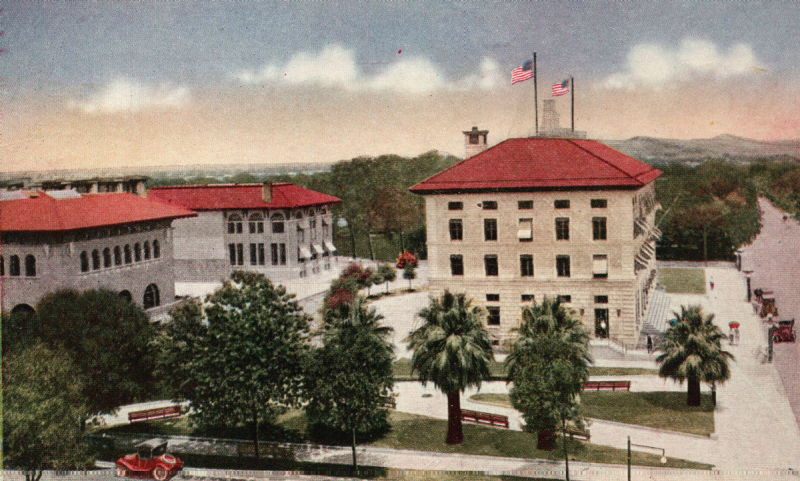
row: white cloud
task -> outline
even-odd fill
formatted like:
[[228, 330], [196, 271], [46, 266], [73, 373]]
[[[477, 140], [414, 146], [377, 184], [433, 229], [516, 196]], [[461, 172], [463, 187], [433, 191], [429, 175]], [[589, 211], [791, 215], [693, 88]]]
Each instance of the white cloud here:
[[479, 74], [468, 75], [459, 79], [450, 79], [442, 72], [441, 68], [425, 57], [406, 57], [391, 63], [378, 73], [370, 75], [361, 70], [356, 60], [355, 53], [338, 45], [330, 45], [318, 53], [304, 52], [296, 53], [283, 67], [273, 63], [266, 65], [257, 71], [243, 70], [234, 75], [239, 81], [249, 84], [284, 82], [291, 84], [319, 85], [325, 87], [334, 87], [352, 91], [378, 91], [415, 94], [425, 94], [441, 91], [455, 91], [473, 89], [491, 90], [501, 84], [502, 79], [499, 67], [493, 59], [483, 58]]
[[644, 86], [658, 88], [685, 81], [694, 81], [705, 78], [716, 78], [721, 79], [750, 74], [763, 67], [762, 62], [758, 60], [749, 45], [741, 44], [732, 45], [726, 52], [721, 52], [713, 42], [706, 40], [686, 38], [675, 48], [671, 49], [655, 44], [638, 44], [629, 51], [625, 68], [607, 77], [604, 82], [605, 87], [616, 89]]
[[179, 86], [162, 85], [154, 87], [138, 83], [125, 78], [117, 78], [100, 90], [96, 91], [84, 100], [73, 100], [68, 103], [68, 107], [80, 109], [89, 114], [126, 112], [133, 112], [151, 108], [178, 108], [187, 104], [190, 100], [190, 92], [187, 87]]

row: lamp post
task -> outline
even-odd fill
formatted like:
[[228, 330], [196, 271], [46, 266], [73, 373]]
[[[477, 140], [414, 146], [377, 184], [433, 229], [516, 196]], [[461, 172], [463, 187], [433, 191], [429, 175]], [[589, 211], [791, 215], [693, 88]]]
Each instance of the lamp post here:
[[662, 455], [659, 461], [663, 464], [666, 464], [667, 460], [665, 453], [665, 449], [663, 448], [637, 444], [631, 443], [630, 436], [628, 436], [627, 443], [627, 467], [628, 481], [631, 481], [631, 446], [633, 446], [660, 451]]
[[747, 302], [750, 303], [751, 301], [752, 296], [751, 289], [751, 279], [750, 275], [754, 272], [753, 271], [745, 270], [746, 271], [741, 271], [746, 275], [747, 297]]

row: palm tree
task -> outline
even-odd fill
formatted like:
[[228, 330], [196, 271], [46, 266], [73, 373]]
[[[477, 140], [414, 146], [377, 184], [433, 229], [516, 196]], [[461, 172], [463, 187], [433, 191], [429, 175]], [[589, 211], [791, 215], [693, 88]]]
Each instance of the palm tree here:
[[489, 362], [494, 359], [490, 341], [482, 322], [483, 312], [480, 307], [473, 306], [465, 294], [453, 294], [446, 290], [439, 298], [432, 298], [429, 307], [422, 309], [418, 314], [425, 323], [410, 334], [410, 345], [414, 352], [412, 359], [412, 372], [418, 372], [423, 385], [430, 381], [448, 397], [448, 430], [446, 444], [459, 444], [463, 442], [463, 433], [461, 421], [460, 395], [466, 388], [474, 386], [480, 387], [482, 380], [489, 378]]
[[678, 323], [667, 330], [664, 341], [657, 349], [663, 352], [655, 359], [659, 366], [659, 376], [663, 378], [671, 378], [681, 383], [687, 380], [687, 406], [697, 406], [701, 405], [700, 382], [718, 384], [729, 380], [731, 375], [729, 361], [735, 360], [734, 356], [721, 348], [721, 341], [726, 338], [719, 327], [713, 324], [714, 314], [706, 315], [699, 305], [693, 306], [681, 306], [681, 313], [673, 312]]
[[[514, 329], [518, 336], [506, 361], [510, 380], [515, 384], [510, 391], [513, 406], [522, 412], [527, 427], [537, 431], [537, 449], [553, 450], [555, 430], [560, 425], [564, 432], [568, 421], [580, 426], [582, 421], [578, 411], [580, 394], [583, 384], [588, 378], [588, 366], [592, 361], [588, 351], [588, 334], [579, 320], [557, 300], [545, 298], [542, 303], [523, 308], [521, 327]], [[565, 443], [565, 458], [568, 462]]]

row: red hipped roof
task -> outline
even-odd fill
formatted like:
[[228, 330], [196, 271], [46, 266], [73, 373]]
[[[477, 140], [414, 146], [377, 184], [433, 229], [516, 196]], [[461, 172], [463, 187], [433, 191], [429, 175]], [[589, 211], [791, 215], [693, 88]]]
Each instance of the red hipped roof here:
[[175, 205], [179, 205], [197, 211], [205, 211], [229, 209], [276, 209], [306, 207], [336, 203], [341, 202], [338, 198], [307, 189], [288, 183], [274, 183], [271, 187], [271, 201], [267, 203], [263, 199], [263, 184], [239, 184], [235, 185], [225, 184], [198, 186], [181, 186], [155, 187], [148, 192], [148, 198]]
[[413, 186], [410, 190], [421, 195], [440, 192], [499, 191], [515, 191], [553, 189], [639, 188], [655, 180], [662, 172], [596, 141], [588, 140], [544, 138], [519, 138], [507, 140]]
[[110, 226], [130, 223], [195, 216], [192, 211], [176, 206], [171, 206], [156, 202], [128, 193], [113, 193], [81, 195], [80, 197], [56, 199], [38, 190], [27, 198], [0, 201], [0, 232], [53, 232]]

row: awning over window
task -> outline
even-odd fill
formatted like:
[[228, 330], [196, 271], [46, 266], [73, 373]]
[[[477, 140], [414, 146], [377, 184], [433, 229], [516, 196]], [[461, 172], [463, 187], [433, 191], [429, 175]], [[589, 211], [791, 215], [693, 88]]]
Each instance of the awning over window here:
[[309, 259], [313, 256], [312, 255], [308, 248], [304, 247], [300, 247], [300, 259]]
[[324, 252], [321, 246], [320, 245], [312, 244], [312, 249], [315, 254], [317, 254], [322, 255]]
[[641, 229], [646, 232], [649, 230], [649, 226], [644, 218], [639, 218], [635, 220], [636, 225]]
[[329, 242], [325, 242], [324, 245], [328, 252], [334, 252], [337, 250], [333, 243]]
[[643, 248], [648, 254], [652, 256], [655, 255], [655, 246], [647, 242], [643, 244]]
[[654, 226], [650, 232], [648, 237], [652, 240], [660, 240], [662, 236], [662, 232], [658, 227]]
[[603, 255], [598, 255], [593, 257], [593, 274], [599, 274], [604, 275], [602, 274], [608, 275], [608, 260], [607, 256]]
[[532, 240], [532, 219], [523, 219], [525, 220], [520, 220], [519, 224], [518, 237], [519, 240]]

